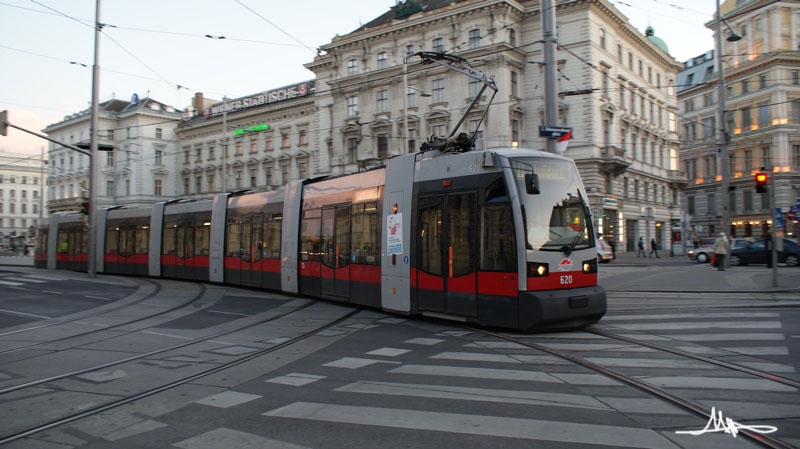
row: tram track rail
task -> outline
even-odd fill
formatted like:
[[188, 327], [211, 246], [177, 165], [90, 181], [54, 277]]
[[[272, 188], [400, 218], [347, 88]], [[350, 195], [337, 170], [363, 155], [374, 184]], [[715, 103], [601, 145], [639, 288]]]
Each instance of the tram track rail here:
[[[669, 392], [663, 388], [658, 387], [637, 378], [561, 350], [553, 349], [546, 346], [496, 332], [467, 325], [460, 325], [464, 329], [511, 342], [566, 360], [580, 366], [602, 374], [643, 391], [691, 413], [703, 418], [707, 421], [714, 417], [712, 411], [693, 401]], [[793, 449], [793, 446], [769, 435], [759, 433], [746, 429], [739, 429], [739, 433], [751, 441], [764, 447], [772, 449]], [[762, 377], [783, 384], [787, 384], [776, 378], [783, 379], [776, 375], [773, 379], [769, 373], [762, 373]], [[757, 372], [757, 370], [730, 364], [737, 367]], [[687, 357], [695, 358], [696, 354], [685, 353]], [[715, 363], [716, 365], [731, 369], [727, 366]], [[784, 379], [793, 382], [791, 379]]]
[[[100, 310], [93, 309], [90, 311], [76, 317], [61, 319], [48, 320], [48, 322], [41, 324], [11, 331], [0, 332], [0, 337], [18, 334], [55, 326], [72, 322], [78, 321], [116, 311], [141, 303], [155, 296], [160, 292], [162, 287], [160, 283], [147, 279], [139, 279], [156, 286], [154, 291], [146, 295], [142, 298], [133, 302], [107, 308]], [[124, 297], [114, 302], [124, 301]], [[129, 297], [137, 293], [135, 290]], [[5, 353], [0, 351], [0, 354]]]
[[[154, 314], [119, 323], [101, 328], [78, 333], [60, 338], [29, 344], [24, 346], [0, 350], [0, 355], [21, 351], [55, 343], [67, 341], [74, 338], [81, 337], [118, 328], [164, 315], [188, 306], [203, 298], [207, 292], [207, 288], [205, 284], [200, 284], [200, 291], [187, 301]], [[118, 308], [91, 315], [89, 317], [92, 317], [101, 316], [107, 313], [124, 309], [128, 307], [137, 305], [156, 296], [161, 290], [161, 283], [147, 280], [157, 285], [157, 289], [141, 300]], [[84, 320], [88, 317], [80, 317], [64, 322], [53, 324], [66, 324]], [[138, 331], [132, 331], [127, 334], [133, 333]]]
[[[66, 424], [134, 402], [191, 382], [209, 375], [217, 373], [245, 363], [297, 343], [345, 321], [361, 311], [361, 308], [356, 308], [338, 318], [288, 340], [257, 351], [226, 363], [221, 364], [203, 371], [117, 400], [43, 424], [38, 425], [0, 438], [0, 445], [2, 445]], [[211, 339], [281, 318], [309, 307], [316, 302], [310, 302], [295, 309], [243, 327], [223, 333], [219, 333], [209, 337], [204, 337], [202, 341]], [[200, 342], [200, 339], [180, 345], [181, 347]], [[0, 391], [1, 395], [6, 391]]]

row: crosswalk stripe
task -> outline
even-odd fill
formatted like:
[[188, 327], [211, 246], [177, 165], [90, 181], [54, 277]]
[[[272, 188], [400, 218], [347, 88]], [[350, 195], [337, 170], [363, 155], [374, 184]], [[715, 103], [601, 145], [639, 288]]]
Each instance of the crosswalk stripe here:
[[573, 407], [601, 410], [610, 410], [607, 406], [589, 396], [570, 394], [530, 391], [486, 389], [439, 385], [410, 384], [372, 381], [368, 382], [356, 382], [338, 388], [334, 391], [356, 393], [375, 394], [460, 400], [554, 406]]
[[535, 371], [513, 370], [482, 368], [449, 366], [433, 365], [418, 365], [410, 364], [398, 367], [389, 371], [390, 373], [439, 376], [452, 377], [462, 377], [483, 379], [506, 380], [511, 380], [541, 382], [562, 383], [562, 381], [546, 373]]
[[596, 351], [611, 350], [623, 352], [656, 352], [656, 350], [648, 347], [632, 346], [628, 344], [604, 344], [582, 343], [551, 343], [543, 342], [537, 344], [556, 350], [590, 351]]
[[669, 368], [692, 369], [712, 369], [713, 365], [694, 360], [684, 359], [637, 358], [595, 357], [590, 357], [586, 360], [603, 366], [616, 367], [639, 368]]
[[777, 321], [757, 321], [753, 322], [741, 321], [706, 321], [702, 322], [688, 322], [666, 323], [649, 323], [629, 324], [621, 323], [614, 326], [632, 330], [677, 330], [700, 329], [776, 329], [782, 328], [781, 322]]
[[783, 346], [771, 346], [767, 347], [726, 347], [720, 348], [724, 350], [742, 354], [758, 356], [765, 355], [789, 355], [788, 347]]
[[7, 280], [20, 282], [37, 283], [47, 283], [48, 281], [37, 279], [26, 278], [16, 277], [7, 276], [2, 279]]
[[641, 377], [642, 381], [661, 387], [700, 389], [731, 390], [776, 391], [777, 392], [796, 392], [797, 388], [792, 387], [778, 383], [768, 379], [725, 378], [715, 377], [675, 376], [662, 377]]
[[347, 424], [357, 424], [406, 429], [436, 431], [473, 435], [489, 436], [584, 444], [593, 444], [641, 448], [666, 448], [673, 449], [677, 447], [657, 432], [648, 429], [614, 426], [502, 417], [369, 407], [303, 402], [296, 402], [289, 405], [264, 413], [263, 416], [300, 419]]
[[650, 314], [628, 315], [617, 315], [610, 317], [604, 317], [601, 322], [617, 321], [640, 320], [666, 320], [670, 319], [695, 318], [778, 318], [780, 314], [772, 312], [721, 312], [719, 313], [687, 313], [665, 314]]
[[11, 286], [21, 286], [26, 284], [18, 282], [4, 281], [0, 280], [0, 285]]
[[[753, 341], [758, 340], [762, 341], [767, 340], [785, 340], [785, 335], [778, 333], [720, 333], [718, 334], [681, 334], [679, 339], [686, 341], [727, 341], [736, 340]], [[639, 338], [633, 334], [628, 336], [632, 338]]]

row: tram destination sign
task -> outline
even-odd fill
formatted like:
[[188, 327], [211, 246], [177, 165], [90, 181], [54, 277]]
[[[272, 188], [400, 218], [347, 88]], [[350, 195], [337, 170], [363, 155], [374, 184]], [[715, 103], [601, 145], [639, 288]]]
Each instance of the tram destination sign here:
[[314, 80], [308, 81], [264, 92], [215, 104], [204, 111], [204, 116], [207, 118], [220, 115], [225, 111], [229, 113], [258, 106], [260, 106], [310, 95], [314, 93]]

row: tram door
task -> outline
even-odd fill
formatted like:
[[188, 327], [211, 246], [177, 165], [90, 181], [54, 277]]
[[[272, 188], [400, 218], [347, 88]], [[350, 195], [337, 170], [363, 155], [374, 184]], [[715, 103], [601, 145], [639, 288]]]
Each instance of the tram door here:
[[345, 298], [350, 298], [350, 217], [351, 205], [341, 205], [323, 209], [322, 214], [322, 221], [321, 238], [324, 252], [322, 261], [321, 280], [321, 290], [323, 294], [333, 295]]
[[242, 236], [241, 234], [243, 252], [241, 265], [242, 269], [241, 276], [242, 283], [260, 285], [261, 280], [262, 237], [263, 216], [257, 215], [243, 217], [242, 222]]
[[422, 311], [430, 311], [462, 316], [477, 316], [477, 250], [476, 235], [478, 226], [476, 216], [477, 195], [473, 192], [421, 197], [418, 202], [417, 231], [417, 278], [418, 308]]
[[176, 231], [176, 247], [177, 251], [176, 266], [176, 277], [190, 279], [194, 278], [194, 226], [192, 222], [188, 221], [179, 222]]

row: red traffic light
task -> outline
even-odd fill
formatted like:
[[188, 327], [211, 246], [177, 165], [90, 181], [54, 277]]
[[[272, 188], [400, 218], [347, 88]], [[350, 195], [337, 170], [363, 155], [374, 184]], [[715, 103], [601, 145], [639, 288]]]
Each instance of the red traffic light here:
[[764, 173], [757, 173], [756, 176], [756, 181], [760, 183], [763, 183], [767, 181], [767, 175]]
[[767, 189], [767, 183], [768, 177], [766, 173], [760, 172], [761, 173], [756, 173], [755, 178], [756, 183], [755, 187], [756, 193], [766, 193]]

